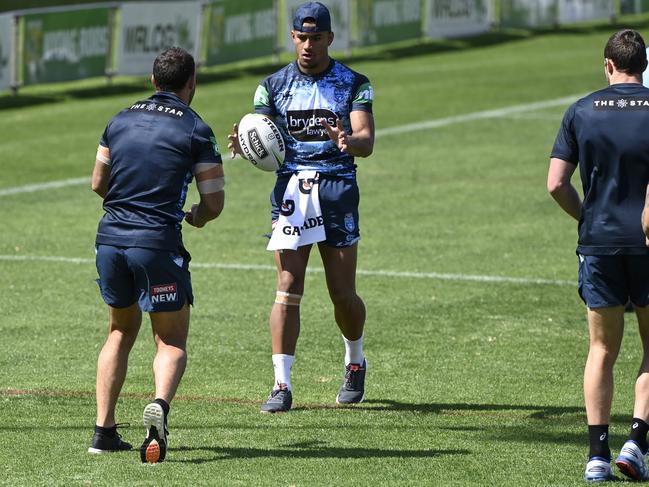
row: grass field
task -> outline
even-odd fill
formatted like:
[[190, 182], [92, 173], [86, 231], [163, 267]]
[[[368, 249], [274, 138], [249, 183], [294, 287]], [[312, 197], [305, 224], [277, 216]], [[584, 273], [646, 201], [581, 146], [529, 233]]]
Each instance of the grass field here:
[[[317, 252], [313, 254], [302, 309], [303, 328], [294, 369], [294, 411], [270, 417], [257, 412], [273, 381], [267, 319], [274, 292], [272, 254], [264, 250], [273, 177], [240, 160], [227, 161], [226, 209], [220, 219], [202, 230], [185, 229], [185, 242], [192, 255], [195, 298], [189, 345], [189, 365], [170, 416], [171, 443], [167, 462], [154, 467], [141, 466], [137, 453], [100, 456], [87, 455], [94, 419], [94, 379], [96, 358], [106, 331], [106, 311], [95, 285], [93, 241], [102, 203], [85, 183], [29, 192], [9, 190], [31, 184], [89, 177], [102, 127], [115, 112], [150, 93], [143, 82], [124, 82], [104, 91], [98, 81], [25, 90], [18, 99], [0, 97], [0, 393], [0, 485], [159, 485], [388, 486], [399, 485], [580, 486], [587, 450], [581, 380], [587, 347], [585, 313], [576, 291], [576, 225], [555, 206], [545, 189], [548, 156], [567, 101], [603, 86], [602, 51], [613, 26], [536, 34], [514, 33], [367, 54], [348, 63], [371, 79], [376, 93], [375, 116], [379, 131], [373, 156], [358, 162], [362, 196], [359, 291], [367, 304], [366, 352], [369, 362], [366, 403], [354, 408], [333, 407], [342, 372], [343, 345], [333, 319]], [[251, 109], [252, 93], [270, 68], [204, 75], [193, 106], [215, 130], [222, 147], [231, 124]], [[145, 319], [118, 410], [118, 420], [133, 424], [122, 435], [136, 444], [142, 441], [141, 412], [151, 395], [152, 342]], [[641, 357], [634, 317], [629, 316], [629, 326], [617, 367], [611, 441], [616, 454], [626, 435], [631, 412], [633, 381]], [[401, 126], [439, 120], [433, 127], [399, 131]], [[649, 20], [635, 26], [649, 33]]]

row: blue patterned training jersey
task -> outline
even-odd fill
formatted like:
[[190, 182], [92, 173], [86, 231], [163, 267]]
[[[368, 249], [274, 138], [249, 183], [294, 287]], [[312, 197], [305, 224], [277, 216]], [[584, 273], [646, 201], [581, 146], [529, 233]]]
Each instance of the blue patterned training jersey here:
[[352, 135], [350, 116], [351, 111], [363, 111], [372, 112], [373, 92], [369, 79], [332, 59], [327, 69], [323, 72], [313, 76], [302, 73], [299, 69], [296, 61], [268, 77], [257, 88], [254, 99], [255, 112], [272, 117], [281, 132], [286, 144], [285, 162], [276, 173], [287, 174], [300, 170], [316, 170], [322, 173], [351, 178], [355, 176], [356, 169], [353, 156], [341, 151], [329, 137], [319, 119], [324, 118], [333, 127], [340, 118], [343, 127], [347, 134]]

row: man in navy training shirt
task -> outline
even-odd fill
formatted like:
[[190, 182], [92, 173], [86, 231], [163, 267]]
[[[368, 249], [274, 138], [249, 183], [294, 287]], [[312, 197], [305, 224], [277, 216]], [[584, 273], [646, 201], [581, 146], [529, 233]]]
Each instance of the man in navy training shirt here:
[[[366, 366], [362, 345], [366, 306], [356, 292], [357, 243], [360, 238], [358, 210], [359, 197], [354, 156], [367, 157], [372, 153], [374, 141], [374, 122], [372, 112], [373, 91], [368, 79], [329, 57], [328, 49], [334, 39], [329, 10], [320, 2], [309, 2], [298, 7], [294, 16], [291, 36], [296, 50], [296, 61], [268, 77], [257, 88], [254, 99], [255, 111], [273, 118], [286, 142], [286, 161], [278, 170], [275, 188], [271, 194], [272, 220], [276, 222], [281, 208], [286, 208], [289, 202], [283, 201], [289, 179], [302, 171], [316, 171], [325, 235], [325, 240], [318, 242], [318, 249], [324, 266], [328, 291], [334, 306], [334, 315], [345, 345], [345, 377], [336, 397], [338, 404], [354, 404], [363, 401]], [[269, 413], [290, 411], [292, 403], [291, 373], [300, 326], [300, 303], [304, 290], [304, 280], [312, 244], [298, 245], [297, 249], [275, 250], [277, 274], [276, 298], [272, 308], [269, 323], [272, 345], [272, 359], [275, 377], [274, 386], [266, 403], [262, 405], [261, 411]], [[233, 153], [240, 153], [236, 124], [229, 145]]]
[[[196, 83], [195, 63], [191, 55], [181, 48], [169, 48], [156, 58], [153, 65], [152, 83], [156, 90], [154, 95], [123, 110], [110, 120], [100, 141], [92, 177], [92, 188], [103, 200], [104, 215], [99, 223], [96, 240], [96, 260], [101, 294], [109, 309], [108, 337], [98, 357], [96, 390], [97, 412], [95, 431], [89, 453], [99, 453], [131, 449], [131, 445], [121, 440], [116, 430], [115, 405], [126, 375], [128, 357], [139, 330], [143, 312], [149, 312], [157, 351], [153, 363], [156, 399], [144, 408], [144, 423], [147, 433], [140, 450], [142, 462], [156, 463], [165, 459], [167, 445], [167, 419], [170, 403], [175, 394], [187, 362], [186, 345], [193, 294], [188, 268], [190, 256], [182, 244], [181, 222], [200, 228], [220, 214], [224, 204], [224, 178], [221, 159], [213, 132], [189, 106], [195, 93]], [[195, 176], [201, 200], [187, 212], [183, 211], [188, 186]]]
[[[584, 478], [588, 481], [604, 481], [613, 479], [608, 441], [611, 406], [613, 395], [613, 367], [619, 352], [623, 336], [625, 303], [630, 300], [635, 309], [644, 353], [635, 385], [635, 399], [631, 431], [615, 462], [621, 472], [632, 479], [645, 480], [649, 478], [646, 461], [649, 412], [649, 268], [649, 252], [641, 223], [641, 218], [649, 175], [649, 89], [642, 86], [642, 74], [647, 66], [645, 44], [640, 34], [632, 30], [622, 30], [611, 36], [604, 49], [604, 69], [609, 86], [577, 101], [566, 112], [552, 151], [547, 183], [548, 190], [561, 208], [578, 222], [579, 293], [587, 308], [590, 344], [584, 375], [584, 392], [589, 434], [590, 450]], [[584, 194], [583, 203], [571, 182], [571, 177], [578, 165]]]

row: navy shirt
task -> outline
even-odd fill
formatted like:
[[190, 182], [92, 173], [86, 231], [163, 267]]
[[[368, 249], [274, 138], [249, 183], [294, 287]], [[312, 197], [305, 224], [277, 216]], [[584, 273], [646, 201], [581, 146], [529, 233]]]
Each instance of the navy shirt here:
[[344, 177], [355, 177], [354, 157], [340, 150], [330, 138], [318, 119], [325, 118], [330, 125], [334, 126], [339, 118], [346, 133], [352, 135], [350, 111], [363, 111], [372, 112], [373, 90], [367, 78], [333, 59], [327, 69], [323, 72], [313, 76], [302, 73], [298, 68], [297, 61], [293, 62], [264, 80], [255, 92], [254, 103], [255, 111], [272, 117], [281, 133], [286, 144], [285, 162], [276, 173], [281, 174], [289, 174], [301, 170], [316, 170], [325, 174], [333, 174]]
[[105, 212], [99, 224], [96, 243], [116, 246], [149, 248], [176, 251], [182, 246], [181, 226], [184, 216], [183, 208], [188, 187], [193, 178], [193, 166], [198, 163], [222, 163], [213, 132], [190, 107], [172, 93], [158, 92], [146, 100], [138, 102], [118, 113], [108, 124], [99, 143], [110, 150], [111, 167], [108, 189], [103, 205]]
[[639, 84], [615, 84], [578, 100], [566, 112], [550, 156], [579, 166], [584, 196], [581, 218], [579, 224], [578, 252], [585, 255], [649, 254], [641, 224], [641, 218], [649, 176], [649, 90]]

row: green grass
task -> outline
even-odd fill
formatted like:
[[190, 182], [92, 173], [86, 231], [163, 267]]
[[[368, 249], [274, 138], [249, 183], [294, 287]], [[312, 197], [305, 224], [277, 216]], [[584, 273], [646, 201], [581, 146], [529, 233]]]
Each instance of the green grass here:
[[[576, 225], [555, 205], [544, 189], [548, 157], [565, 105], [507, 117], [471, 121], [403, 134], [378, 136], [374, 155], [358, 162], [362, 201], [359, 269], [376, 272], [359, 276], [358, 288], [367, 305], [366, 353], [369, 359], [367, 402], [356, 408], [332, 407], [341, 376], [342, 342], [335, 326], [317, 252], [312, 257], [302, 309], [303, 325], [294, 372], [295, 410], [283, 416], [262, 416], [257, 411], [272, 382], [267, 316], [275, 292], [273, 271], [193, 268], [196, 305], [192, 313], [188, 368], [173, 406], [169, 460], [156, 467], [141, 467], [136, 453], [96, 457], [85, 453], [93, 428], [95, 359], [106, 333], [106, 311], [95, 285], [96, 272], [92, 263], [7, 260], [5, 256], [82, 258], [92, 260], [94, 235], [101, 212], [100, 200], [84, 185], [1, 197], [0, 276], [0, 485], [345, 485], [490, 485], [499, 486], [580, 485], [588, 445], [580, 381], [588, 345], [584, 309], [573, 285], [496, 283], [377, 274], [382, 271], [576, 280]], [[459, 41], [363, 55], [349, 64], [372, 79], [376, 94], [375, 115], [378, 129], [585, 93], [603, 86], [602, 48], [613, 27], [582, 28], [558, 32], [484, 37], [484, 43]], [[90, 175], [98, 139], [108, 119], [121, 108], [150, 93], [142, 81], [119, 81], [102, 96], [98, 81], [27, 89], [16, 99], [0, 96], [0, 189]], [[268, 197], [274, 178], [241, 160], [226, 161], [226, 211], [204, 230], [185, 229], [185, 241], [196, 263], [273, 265], [262, 235], [269, 229]], [[214, 129], [223, 148], [231, 125], [251, 108], [252, 95], [265, 70], [259, 69], [204, 74], [193, 106]], [[136, 444], [142, 439], [141, 412], [152, 391], [150, 366], [154, 348], [145, 318], [118, 409], [118, 420], [134, 424], [123, 436]], [[612, 447], [622, 446], [631, 412], [633, 383], [640, 356], [635, 320], [631, 317], [616, 371], [617, 395], [613, 406]]]

